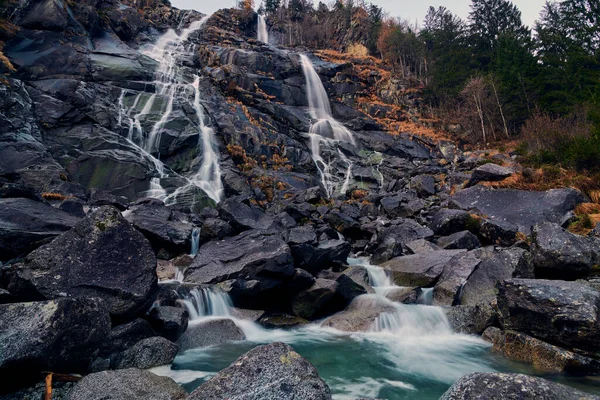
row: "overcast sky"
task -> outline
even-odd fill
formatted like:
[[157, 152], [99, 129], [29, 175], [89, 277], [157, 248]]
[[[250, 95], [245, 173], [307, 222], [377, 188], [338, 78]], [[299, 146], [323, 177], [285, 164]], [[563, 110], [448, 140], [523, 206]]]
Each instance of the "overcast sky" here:
[[[437, 7], [443, 5], [462, 18], [466, 18], [469, 12], [471, 0], [447, 0], [443, 1], [437, 0], [371, 0], [371, 2], [380, 6], [392, 16], [399, 17], [410, 20], [412, 22], [418, 21], [421, 24], [429, 6]], [[211, 13], [221, 8], [234, 7], [238, 0], [170, 0], [173, 5], [181, 9], [193, 9], [205, 13]], [[522, 11], [523, 22], [527, 25], [531, 26], [538, 16], [543, 7], [545, 0], [513, 0], [513, 3]], [[255, 0], [255, 3], [260, 4], [260, 0]], [[318, 0], [313, 1], [318, 4]], [[325, 1], [326, 4], [331, 1]]]

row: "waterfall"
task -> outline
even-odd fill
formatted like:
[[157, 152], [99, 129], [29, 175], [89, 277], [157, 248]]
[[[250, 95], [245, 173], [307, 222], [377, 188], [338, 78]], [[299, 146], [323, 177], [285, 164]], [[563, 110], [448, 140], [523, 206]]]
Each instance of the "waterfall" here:
[[195, 256], [196, 256], [199, 250], [200, 234], [200, 228], [195, 227], [192, 231], [191, 238], [191, 247], [190, 256], [194, 257]]
[[[314, 121], [309, 130], [310, 149], [321, 178], [321, 183], [330, 198], [336, 191], [344, 195], [349, 186], [352, 176], [352, 164], [338, 147], [338, 143], [348, 143], [355, 146], [354, 138], [351, 131], [333, 117], [329, 100], [323, 84], [312, 63], [304, 53], [300, 55], [302, 69], [306, 80], [306, 88], [310, 114]], [[346, 165], [343, 181], [334, 175], [336, 160]], [[323, 149], [329, 150], [329, 162], [323, 156]]]
[[269, 39], [267, 27], [265, 18], [261, 15], [258, 15], [257, 36], [257, 40], [266, 44], [270, 43], [269, 42]]
[[193, 289], [182, 301], [190, 316], [190, 320], [196, 320], [205, 317], [229, 317], [232, 304], [230, 297], [225, 293], [217, 289], [209, 288], [202, 288], [200, 289]]

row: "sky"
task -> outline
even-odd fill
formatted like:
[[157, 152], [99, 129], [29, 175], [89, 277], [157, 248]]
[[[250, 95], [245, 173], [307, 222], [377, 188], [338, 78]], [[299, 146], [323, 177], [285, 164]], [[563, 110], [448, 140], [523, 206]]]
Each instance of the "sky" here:
[[[447, 0], [443, 1], [429, 0], [371, 0], [371, 2], [380, 6], [392, 16], [397, 17], [421, 24], [429, 6], [444, 6], [462, 18], [466, 18], [470, 10], [471, 0]], [[171, 0], [172, 5], [181, 9], [194, 9], [206, 14], [211, 13], [221, 8], [234, 7], [238, 0]], [[542, 9], [546, 0], [511, 0], [522, 12], [522, 19], [525, 24], [531, 27]], [[260, 0], [255, 0], [255, 3], [260, 4]], [[313, 1], [318, 4], [318, 0]], [[325, 1], [326, 4], [331, 1]]]

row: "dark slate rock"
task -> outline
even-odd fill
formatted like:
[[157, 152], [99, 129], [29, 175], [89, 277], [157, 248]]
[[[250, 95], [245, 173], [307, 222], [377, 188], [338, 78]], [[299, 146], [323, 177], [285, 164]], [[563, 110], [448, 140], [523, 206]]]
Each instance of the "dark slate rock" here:
[[548, 373], [566, 373], [574, 375], [597, 375], [600, 370], [600, 362], [595, 360], [547, 343], [522, 333], [511, 331], [504, 331], [494, 327], [490, 327], [483, 333], [482, 337], [493, 344], [492, 351], [514, 361], [533, 365], [536, 370]]
[[175, 342], [184, 333], [188, 326], [189, 314], [187, 310], [181, 307], [161, 306], [156, 306], [149, 312], [148, 319], [156, 333], [161, 336], [173, 342]]
[[529, 232], [532, 226], [544, 222], [550, 222], [559, 223], [565, 214], [574, 209], [579, 204], [587, 200], [579, 191], [572, 189], [556, 189], [545, 192], [526, 191], [510, 189], [492, 189], [478, 185], [458, 192], [452, 197], [452, 202], [461, 209], [468, 210], [477, 210], [491, 220], [505, 222], [517, 227], [520, 232]]
[[216, 218], [207, 218], [203, 223], [201, 228], [200, 237], [203, 241], [209, 241], [213, 239], [223, 239], [234, 235], [234, 231], [230, 224], [220, 219]]
[[79, 218], [83, 218], [86, 214], [84, 208], [85, 203], [81, 200], [76, 198], [70, 198], [72, 199], [67, 199], [61, 202], [59, 209], [75, 217]]
[[573, 348], [593, 352], [597, 352], [597, 344], [600, 339], [600, 318], [599, 314], [600, 292], [588, 286], [574, 282], [522, 279], [511, 279], [499, 283], [499, 289], [497, 301], [500, 312], [500, 321], [504, 329], [522, 332], [550, 343], [569, 348]]
[[309, 288], [301, 292], [293, 298], [292, 307], [295, 315], [307, 319], [313, 319], [322, 316], [324, 309], [329, 301], [333, 299], [338, 288], [338, 282], [327, 279], [316, 279], [315, 283]]
[[480, 182], [495, 181], [501, 181], [511, 176], [515, 172], [509, 168], [503, 167], [499, 165], [491, 163], [487, 163], [475, 169], [472, 174], [470, 180], [466, 186], [469, 187], [474, 185]]
[[468, 231], [462, 231], [443, 237], [439, 238], [436, 242], [437, 245], [444, 249], [450, 250], [451, 249], [459, 249], [472, 250], [478, 247], [480, 247], [480, 243], [478, 239], [475, 235]]
[[411, 178], [411, 188], [417, 192], [421, 197], [428, 197], [434, 195], [436, 192], [435, 184], [435, 180], [433, 176], [429, 175], [419, 175]]
[[598, 396], [588, 394], [572, 388], [540, 378], [519, 374], [491, 373], [473, 373], [460, 378], [439, 400], [504, 400], [508, 399], [521, 400], [598, 400]]
[[156, 336], [155, 332], [152, 328], [149, 322], [143, 319], [139, 318], [125, 324], [119, 325], [113, 328], [108, 336], [104, 341], [100, 347], [99, 356], [104, 359], [111, 359], [118, 353], [122, 352], [133, 346], [137, 343], [145, 339]]
[[189, 325], [185, 333], [179, 338], [178, 343], [180, 352], [195, 348], [210, 346], [237, 341], [244, 340], [245, 336], [239, 327], [230, 319], [216, 319]]
[[429, 238], [433, 237], [433, 231], [426, 227], [424, 227], [413, 220], [407, 219], [399, 219], [395, 225], [385, 228], [378, 233], [379, 245], [374, 251], [370, 261], [376, 266], [403, 254], [407, 244], [416, 240]]
[[296, 244], [291, 244], [291, 249], [296, 266], [315, 274], [324, 269], [330, 268], [334, 265], [344, 264], [348, 256], [351, 251], [351, 247], [349, 243], [343, 240], [334, 239], [332, 240], [326, 240], [322, 241], [317, 244], [310, 243]]
[[489, 258], [483, 260], [469, 277], [460, 292], [460, 296], [459, 300], [460, 304], [473, 306], [487, 304], [491, 303], [495, 300], [497, 292], [496, 286], [499, 281], [514, 278], [534, 278], [534, 272], [530, 254], [525, 250], [515, 247], [494, 252]]
[[177, 384], [172, 379], [165, 377], [160, 377], [150, 372], [143, 370], [130, 368], [116, 371], [105, 371], [91, 374], [86, 376], [80, 381], [75, 386], [70, 393], [69, 400], [130, 400], [134, 399], [157, 400], [186, 400], [187, 394], [184, 389]]
[[591, 272], [593, 266], [600, 263], [600, 249], [597, 242], [592, 239], [573, 234], [565, 230], [556, 224], [548, 223], [544, 223], [535, 226], [532, 233], [533, 239], [531, 251], [537, 277], [556, 279], [572, 280], [585, 277]]
[[483, 305], [471, 306], [457, 306], [444, 308], [444, 311], [454, 331], [459, 333], [480, 335], [489, 327], [495, 325], [497, 322], [497, 316], [494, 309], [491, 305], [481, 304]]
[[185, 270], [185, 281], [204, 284], [217, 283], [240, 277], [247, 279], [254, 279], [262, 276], [281, 279], [290, 279], [294, 273], [293, 261], [290, 249], [278, 234], [252, 230], [231, 238], [220, 241], [209, 242], [201, 247], [191, 266]]
[[25, 198], [0, 198], [0, 261], [6, 261], [16, 257], [24, 255], [64, 232], [70, 230], [80, 219], [66, 212], [57, 209], [45, 203]]
[[140, 341], [130, 348], [119, 354], [115, 359], [111, 360], [111, 367], [114, 369], [121, 369], [132, 368], [147, 369], [163, 365], [171, 364], [177, 355], [178, 349], [178, 345], [162, 337], [151, 337]]
[[309, 321], [298, 316], [294, 316], [287, 314], [277, 313], [275, 314], [266, 314], [260, 317], [260, 318], [257, 322], [261, 325], [268, 329], [290, 329], [309, 324]]
[[346, 214], [342, 212], [338, 211], [330, 211], [325, 217], [326, 222], [334, 229], [339, 232], [346, 236], [354, 238], [359, 238], [361, 234], [360, 224], [357, 220]]
[[427, 253], [432, 251], [443, 250], [439, 246], [424, 239], [420, 239], [409, 242], [405, 246], [410, 254], [418, 254]]
[[433, 217], [429, 227], [436, 235], [448, 235], [465, 230], [471, 217], [467, 212], [461, 210], [445, 209], [440, 209]]
[[429, 287], [433, 286], [443, 272], [444, 267], [448, 261], [457, 255], [466, 252], [463, 250], [441, 250], [428, 253], [404, 256], [395, 258], [381, 265], [381, 267], [390, 271], [396, 284], [400, 286], [416, 286]]
[[230, 198], [220, 204], [220, 213], [222, 218], [230, 223], [234, 228], [242, 230], [255, 229], [265, 230], [271, 228], [274, 223], [273, 217], [269, 216], [256, 206], [252, 205], [248, 205], [239, 198]]
[[69, 372], [85, 372], [93, 354], [110, 332], [110, 316], [98, 301], [62, 298], [54, 300], [39, 302], [5, 304], [0, 306], [0, 340], [2, 347], [0, 354], [0, 370], [6, 382], [19, 381], [38, 374], [43, 371]]
[[90, 189], [88, 204], [93, 207], [110, 206], [117, 208], [120, 211], [124, 211], [128, 208], [129, 202], [127, 198], [121, 196], [117, 196], [107, 191], [101, 189], [94, 188]]
[[485, 219], [481, 219], [479, 227], [479, 234], [483, 239], [486, 242], [490, 244], [504, 246], [506, 247], [511, 246], [517, 242], [517, 238], [518, 230], [517, 226], [501, 221]]
[[190, 394], [189, 400], [200, 400], [234, 398], [243, 398], [249, 400], [273, 400], [280, 399], [313, 400], [324, 400], [332, 398], [329, 387], [319, 376], [316, 369], [289, 346], [283, 343], [273, 343], [254, 348], [239, 358], [230, 365]]
[[16, 272], [11, 284], [23, 288], [31, 287], [31, 291], [48, 299], [65, 296], [102, 299], [112, 316], [120, 318], [131, 316], [143, 308], [157, 288], [156, 259], [150, 245], [144, 236], [130, 225], [115, 208], [107, 206], [99, 209], [77, 224], [72, 230], [61, 235], [49, 244], [42, 247], [27, 256], [24, 263]]

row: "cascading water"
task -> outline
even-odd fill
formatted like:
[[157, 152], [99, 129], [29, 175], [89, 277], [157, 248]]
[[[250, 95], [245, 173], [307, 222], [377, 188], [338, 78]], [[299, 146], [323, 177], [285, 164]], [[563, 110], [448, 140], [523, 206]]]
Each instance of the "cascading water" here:
[[191, 245], [190, 256], [195, 257], [197, 254], [199, 250], [200, 235], [201, 231], [200, 228], [195, 227], [192, 231], [191, 238]]
[[190, 320], [197, 320], [206, 317], [230, 317], [231, 300], [227, 294], [219, 290], [211, 288], [202, 288], [200, 289], [192, 289], [190, 292], [182, 301], [190, 316]]
[[269, 44], [269, 39], [267, 27], [265, 18], [262, 15], [258, 15], [257, 34], [257, 40], [266, 44]]
[[[311, 152], [321, 178], [321, 182], [329, 198], [335, 193], [345, 193], [349, 186], [352, 174], [352, 164], [338, 146], [341, 142], [355, 145], [355, 141], [351, 131], [333, 117], [329, 100], [321, 80], [308, 56], [301, 54], [300, 59], [306, 83], [307, 98], [311, 117], [315, 120], [309, 129], [309, 136]], [[341, 161], [346, 167], [344, 178], [340, 180], [335, 174], [335, 161]], [[330, 160], [326, 161], [323, 155], [324, 148], [329, 151]]]

